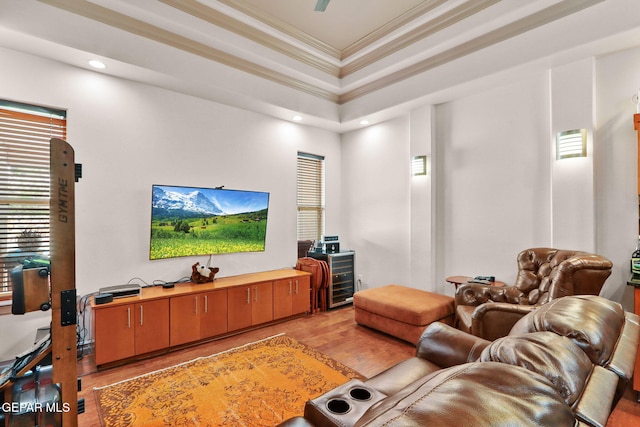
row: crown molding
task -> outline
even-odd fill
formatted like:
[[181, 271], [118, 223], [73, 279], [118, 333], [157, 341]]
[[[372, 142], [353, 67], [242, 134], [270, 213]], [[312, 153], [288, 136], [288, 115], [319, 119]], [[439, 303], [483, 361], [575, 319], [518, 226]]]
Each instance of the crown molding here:
[[401, 70], [342, 94], [339, 98], [338, 104], [344, 104], [371, 93], [455, 60], [480, 50], [517, 36], [526, 32], [607, 0], [584, 0], [580, 2], [566, 0], [560, 3], [553, 5], [478, 37], [463, 43], [449, 50], [439, 53]]
[[[342, 50], [340, 59], [345, 60], [385, 37], [389, 36], [393, 32], [404, 26], [439, 6], [445, 4], [447, 0], [427, 0], [401, 15], [390, 21], [364, 37]], [[404, 34], [398, 39], [404, 39]]]
[[[422, 60], [403, 69], [389, 74], [341, 94], [328, 90], [225, 52], [210, 46], [98, 5], [87, 0], [39, 0], [39, 1], [70, 12], [213, 61], [270, 81], [340, 105], [354, 100], [483, 49], [592, 6], [606, 0], [564, 0], [537, 12]], [[461, 7], [443, 14], [441, 18], [422, 25], [404, 36], [376, 50], [360, 59], [362, 61], [377, 60], [430, 35], [472, 14], [497, 2], [499, 0], [469, 0]], [[218, 19], [229, 22], [231, 18], [193, 0], [160, 0], [170, 6], [178, 5], [213, 24], [218, 25]], [[231, 23], [226, 23], [220, 26], [246, 32], [248, 38], [266, 40], [265, 33], [259, 30], [248, 31], [249, 25], [233, 19]], [[355, 71], [357, 66], [367, 66], [355, 61], [342, 69], [341, 77]], [[291, 49], [290, 44], [274, 38], [268, 42], [277, 44], [279, 49]], [[421, 10], [413, 8], [405, 19]], [[437, 0], [425, 2], [434, 8]], [[233, 0], [233, 5], [241, 4], [243, 0]], [[216, 0], [228, 4], [232, 0]], [[301, 48], [295, 55], [302, 55]], [[440, 28], [429, 28], [435, 24]], [[305, 52], [303, 56], [311, 55]]]
[[[242, 13], [263, 23], [276, 30], [337, 60], [343, 61], [367, 48], [372, 44], [388, 36], [395, 31], [426, 13], [446, 3], [446, 0], [427, 0], [357, 41], [341, 51], [302, 31], [295, 27], [273, 17], [244, 0], [216, 0]], [[378, 50], [371, 54], [366, 54], [360, 59], [338, 69], [338, 73], [331, 75], [341, 78], [377, 61], [381, 58], [390, 54], [418, 40], [414, 37], [410, 42], [406, 41], [407, 35], [400, 35], [395, 41], [386, 44]], [[236, 29], [229, 27], [225, 28], [259, 43], [264, 34], [249, 25], [242, 23]], [[281, 49], [292, 49], [293, 45], [281, 42]], [[183, 4], [181, 0], [160, 0], [166, 3], [172, 3]], [[294, 54], [290, 53], [291, 57], [302, 61], [303, 56], [299, 57]], [[241, 28], [243, 25], [254, 30], [250, 31]], [[477, 0], [471, 0], [467, 3], [477, 3]], [[490, 3], [494, 3], [499, 0], [494, 0]], [[187, 0], [193, 2], [198, 0]]]
[[243, 59], [207, 45], [163, 29], [140, 20], [133, 18], [84, 0], [38, 0], [44, 3], [140, 36], [199, 56], [219, 63], [286, 86], [332, 102], [338, 102], [338, 95], [332, 92], [313, 85]]
[[343, 78], [380, 60], [396, 52], [432, 35], [473, 15], [500, 1], [500, 0], [470, 0], [448, 11], [421, 25], [413, 30], [394, 40], [357, 59], [342, 67], [339, 78]]
[[243, 0], [217, 0], [217, 1], [241, 12], [275, 29], [280, 32], [293, 38], [319, 51], [336, 60], [341, 60], [342, 51], [300, 30], [295, 27], [275, 18], [268, 14], [256, 8], [252, 5]]
[[[334, 77], [338, 77], [340, 70], [338, 66], [320, 58], [316, 55], [292, 45], [216, 10], [203, 4], [195, 0], [160, 0], [162, 3], [219, 27], [225, 29], [266, 47], [281, 54], [283, 54], [328, 74]], [[220, 0], [223, 3], [227, 4], [228, 2]]]

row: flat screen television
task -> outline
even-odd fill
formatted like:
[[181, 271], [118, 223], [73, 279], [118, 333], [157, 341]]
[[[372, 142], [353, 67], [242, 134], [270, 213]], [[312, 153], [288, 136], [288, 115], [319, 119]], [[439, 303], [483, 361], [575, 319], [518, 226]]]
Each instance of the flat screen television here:
[[246, 252], [259, 252], [265, 250], [269, 196], [268, 192], [247, 191], [212, 188], [152, 185], [152, 200], [150, 254], [150, 260], [179, 257]]

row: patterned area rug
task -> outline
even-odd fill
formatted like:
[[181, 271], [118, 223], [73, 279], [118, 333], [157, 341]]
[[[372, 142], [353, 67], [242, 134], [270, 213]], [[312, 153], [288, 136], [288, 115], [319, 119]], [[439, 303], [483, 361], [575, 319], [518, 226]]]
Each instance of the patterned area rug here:
[[364, 379], [358, 373], [286, 335], [280, 335], [210, 356], [196, 359], [182, 364], [103, 387], [93, 389], [96, 395], [101, 422], [104, 427], [140, 426], [273, 426], [293, 416], [302, 415], [306, 401], [324, 393], [354, 378]]

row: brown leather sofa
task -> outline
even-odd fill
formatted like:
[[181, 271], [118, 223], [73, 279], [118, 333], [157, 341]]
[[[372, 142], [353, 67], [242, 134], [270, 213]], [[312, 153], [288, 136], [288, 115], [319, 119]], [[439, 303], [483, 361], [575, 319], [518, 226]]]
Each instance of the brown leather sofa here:
[[525, 314], [529, 312], [535, 307], [546, 303], [554, 299], [571, 295], [598, 295], [607, 278], [611, 273], [612, 265], [611, 261], [600, 255], [579, 251], [544, 248], [530, 248], [520, 252], [517, 258], [518, 272], [514, 285], [501, 287], [472, 283], [464, 284], [458, 287], [455, 297], [455, 306], [456, 324], [459, 329], [490, 341], [506, 335], [514, 324]]
[[570, 296], [551, 301], [528, 314], [516, 323], [508, 335], [492, 342], [466, 333], [439, 322], [432, 323], [425, 331], [417, 345], [416, 355], [365, 381], [353, 380], [306, 403], [303, 416], [282, 422], [285, 427], [336, 426], [490, 426], [501, 425], [534, 426], [605, 426], [611, 411], [631, 377], [640, 337], [640, 316], [625, 312], [619, 304], [596, 296]]

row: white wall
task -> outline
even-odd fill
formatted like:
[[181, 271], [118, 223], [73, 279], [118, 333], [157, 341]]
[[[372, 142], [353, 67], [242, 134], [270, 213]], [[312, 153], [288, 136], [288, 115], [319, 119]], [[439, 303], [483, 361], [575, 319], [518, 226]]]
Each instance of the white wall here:
[[437, 287], [438, 281], [435, 269], [438, 251], [437, 242], [437, 215], [436, 190], [438, 182], [436, 178], [439, 173], [436, 163], [431, 161], [438, 156], [436, 149], [434, 124], [435, 120], [435, 107], [428, 106], [411, 111], [410, 116], [410, 157], [427, 155], [427, 174], [423, 176], [411, 176], [410, 181], [411, 194], [410, 203], [410, 233], [411, 275], [410, 286], [429, 291], [439, 291]]
[[[100, 287], [127, 283], [131, 278], [141, 278], [148, 283], [155, 280], [174, 281], [191, 274], [191, 265], [197, 261], [206, 262], [209, 257], [194, 257], [149, 261], [149, 244], [151, 184], [206, 186], [223, 185], [227, 188], [270, 192], [266, 252], [213, 256], [212, 265], [220, 268], [220, 277], [264, 270], [294, 267], [297, 253], [296, 230], [296, 153], [303, 151], [325, 156], [327, 176], [327, 229], [340, 234], [340, 138], [334, 133], [290, 123], [149, 86], [88, 71], [0, 48], [0, 98], [68, 109], [68, 141], [75, 149], [76, 162], [83, 164], [83, 177], [76, 186], [76, 281], [79, 296], [97, 291]], [[34, 313], [23, 316], [0, 316], [0, 360], [8, 360], [32, 344], [36, 327], [48, 325], [49, 313]]]
[[392, 283], [410, 286], [411, 276], [410, 225], [409, 118], [404, 117], [345, 134], [342, 139], [342, 223], [341, 248], [356, 250], [356, 273], [362, 275], [363, 287], [370, 288]]
[[[552, 232], [551, 246], [556, 248], [577, 249], [596, 253], [595, 194], [594, 169], [595, 157], [593, 139], [595, 99], [594, 95], [595, 83], [594, 59], [589, 59], [568, 64], [551, 71], [551, 162], [552, 167], [551, 176], [552, 210], [551, 214]], [[586, 128], [587, 138], [587, 157], [581, 157], [555, 160], [555, 135], [559, 132]]]
[[[439, 247], [438, 271], [442, 282], [445, 277], [453, 275], [492, 275], [505, 282], [512, 283], [517, 270], [516, 255], [524, 248], [549, 245], [550, 239], [549, 109], [548, 74], [541, 74], [537, 77], [463, 98], [438, 107], [436, 128], [438, 175], [438, 209]], [[443, 291], [453, 295], [453, 287], [449, 286]]]

